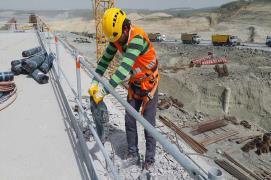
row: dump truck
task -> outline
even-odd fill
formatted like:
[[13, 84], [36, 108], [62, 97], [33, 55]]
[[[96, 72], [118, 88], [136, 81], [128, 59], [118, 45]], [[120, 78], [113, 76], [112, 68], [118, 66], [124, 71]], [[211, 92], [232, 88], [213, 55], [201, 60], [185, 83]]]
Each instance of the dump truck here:
[[185, 44], [199, 44], [201, 40], [200, 36], [195, 33], [194, 34], [182, 33], [181, 35], [181, 39], [184, 45]]
[[166, 36], [161, 34], [162, 33], [149, 33], [148, 36], [151, 42], [158, 42], [165, 41], [166, 40]]
[[269, 47], [271, 47], [271, 36], [267, 36], [266, 39], [266, 45]]
[[233, 46], [237, 45], [238, 38], [239, 37], [230, 35], [226, 35], [214, 34], [216, 35], [212, 35], [212, 42], [214, 46]]

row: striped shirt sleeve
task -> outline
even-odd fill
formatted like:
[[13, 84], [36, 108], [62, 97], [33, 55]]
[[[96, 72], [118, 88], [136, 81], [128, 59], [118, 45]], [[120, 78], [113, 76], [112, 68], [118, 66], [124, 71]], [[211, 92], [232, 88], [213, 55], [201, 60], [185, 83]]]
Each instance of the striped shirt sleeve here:
[[101, 59], [98, 64], [97, 69], [96, 67], [96, 72], [102, 76], [103, 76], [103, 75], [108, 67], [110, 63], [114, 57], [117, 52], [117, 49], [113, 43], [110, 43], [107, 47]]
[[137, 58], [141, 53], [144, 49], [144, 41], [142, 36], [138, 35], [137, 34], [130, 42], [130, 43], [127, 48], [125, 54], [124, 52], [123, 58], [120, 65], [113, 75], [109, 81], [109, 84], [114, 88], [116, 88], [129, 74]]
[[[109, 65], [112, 60], [117, 52], [117, 50], [116, 46], [112, 43], [110, 43], [107, 47], [100, 61], [99, 62], [95, 71], [97, 73], [101, 76], [103, 76]], [[98, 83], [98, 81], [94, 78], [93, 80]]]

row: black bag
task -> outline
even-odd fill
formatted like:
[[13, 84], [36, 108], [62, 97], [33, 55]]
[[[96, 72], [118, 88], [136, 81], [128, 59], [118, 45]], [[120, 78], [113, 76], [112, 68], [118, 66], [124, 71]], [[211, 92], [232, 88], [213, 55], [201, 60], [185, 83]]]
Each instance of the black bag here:
[[29, 57], [38, 53], [42, 51], [42, 49], [39, 45], [39, 47], [37, 47], [27, 50], [23, 51], [22, 54], [23, 57]]
[[21, 63], [23, 63], [21, 62], [26, 60], [27, 59], [23, 59], [19, 60], [13, 60], [11, 63], [11, 71], [15, 74], [13, 75], [28, 74], [23, 68]]
[[22, 60], [14, 60], [12, 61], [11, 62], [11, 67], [21, 64]]
[[0, 82], [5, 81], [13, 81], [14, 79], [14, 73], [12, 72], [0, 72]]
[[39, 53], [41, 54], [37, 54], [29, 58], [24, 61], [22, 61], [22, 66], [29, 74], [33, 74], [31, 73], [34, 72], [34, 70], [35, 70], [44, 62], [47, 55], [47, 53]]
[[31, 74], [34, 80], [35, 80], [39, 83], [41, 84], [45, 84], [48, 83], [49, 77], [38, 69], [35, 69], [37, 70], [33, 70], [35, 71]]
[[47, 74], [51, 68], [53, 64], [53, 62], [55, 58], [56, 57], [52, 54], [54, 53], [50, 53], [46, 58], [45, 60], [39, 68], [43, 73]]

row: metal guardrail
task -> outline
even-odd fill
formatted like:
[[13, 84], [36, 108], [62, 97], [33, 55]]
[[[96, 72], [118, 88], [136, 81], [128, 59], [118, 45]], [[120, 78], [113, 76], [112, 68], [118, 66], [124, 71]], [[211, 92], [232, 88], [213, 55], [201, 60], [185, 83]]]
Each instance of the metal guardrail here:
[[84, 59], [81, 59], [80, 62], [99, 82], [103, 84], [103, 85], [110, 93], [113, 96], [123, 105], [128, 113], [132, 116], [159, 142], [168, 153], [174, 157], [176, 161], [186, 169], [192, 178], [199, 179], [207, 179], [207, 178], [206, 174], [185, 155], [186, 154], [181, 153], [177, 146], [169, 142], [169, 140], [160, 133], [140, 114], [127, 102], [114, 90], [111, 88], [109, 84], [96, 73]]
[[30, 23], [26, 23], [28, 22], [22, 23], [16, 23], [18, 22], [14, 23], [2, 22], [0, 22], [0, 25], [16, 25], [14, 24], [19, 25], [26, 25], [31, 26], [34, 24]]
[[[101, 78], [86, 61], [82, 56], [78, 56], [81, 58], [77, 58], [77, 64], [80, 60], [80, 64], [85, 67], [85, 69], [101, 83], [102, 83], [107, 90], [117, 99], [134, 118], [141, 123], [144, 127], [169, 153], [170, 154], [187, 170], [192, 177], [200, 179], [207, 179], [206, 173], [205, 175], [198, 167], [198, 166], [193, 163], [188, 163], [192, 161], [186, 156], [187, 155], [182, 154], [176, 146], [172, 144], [163, 136], [146, 120], [129, 104], [119, 96], [117, 92], [110, 87], [108, 83]], [[73, 51], [71, 53], [75, 58], [76, 56]], [[82, 80], [79, 79], [77, 82]]]
[[[88, 149], [82, 132], [80, 128], [83, 120], [81, 119], [85, 118], [89, 123], [89, 128], [92, 134], [94, 139], [98, 145], [106, 161], [107, 165], [111, 171], [112, 175], [113, 175], [114, 179], [118, 180], [120, 179], [116, 169], [113, 164], [103, 145], [98, 136], [97, 133], [93, 127], [93, 123], [90, 122], [92, 121], [88, 118], [87, 114], [83, 108], [82, 102], [81, 87], [80, 65], [76, 64], [77, 68], [76, 74], [77, 78], [77, 93], [74, 89], [71, 84], [61, 67], [59, 62], [58, 47], [58, 43], [57, 38], [55, 38], [56, 52], [56, 58], [58, 67], [57, 68], [57, 72], [55, 66], [53, 69], [57, 77], [58, 88], [60, 88], [60, 93], [61, 91], [62, 98], [66, 99], [67, 102], [65, 104], [68, 108], [70, 112], [69, 111], [69, 116], [72, 117], [71, 120], [75, 131], [78, 136], [81, 148], [82, 148], [87, 168], [91, 177], [91, 179], [98, 179], [97, 172], [95, 169], [94, 165], [93, 160], [89, 154], [89, 150]], [[60, 75], [64, 78], [75, 97], [76, 103], [78, 104], [79, 110], [79, 121], [77, 121], [69, 106], [66, 95], [65, 94], [60, 81], [59, 80]], [[45, 46], [43, 42], [39, 42], [44, 48], [45, 50]], [[40, 34], [38, 30], [37, 34], [40, 38]], [[51, 45], [51, 43], [47, 43], [47, 45]], [[78, 56], [78, 59], [80, 59], [80, 56]], [[52, 49], [50, 48], [48, 47], [48, 49]]]
[[[79, 118], [79, 122], [83, 120], [80, 118], [86, 118], [89, 123], [90, 121], [89, 127], [92, 133], [94, 138], [98, 145], [105, 159], [108, 164], [115, 179], [119, 179], [118, 174], [114, 166], [101, 142], [95, 130], [92, 126], [92, 124], [85, 111], [83, 108], [81, 100], [81, 82], [80, 71], [81, 65], [87, 71], [89, 75], [96, 78], [125, 108], [127, 112], [128, 112], [154, 137], [163, 147], [169, 154], [173, 156], [178, 163], [188, 172], [193, 179], [221, 179], [222, 175], [221, 171], [217, 169], [211, 169], [207, 174], [199, 168], [197, 164], [190, 159], [178, 149], [176, 145], [172, 144], [169, 140], [160, 133], [143, 117], [127, 102], [113, 89], [111, 87], [105, 80], [101, 78], [89, 64], [84, 58], [84, 57], [76, 54], [72, 48], [67, 48], [68, 45], [60, 41], [63, 45], [65, 47], [69, 50], [71, 55], [75, 58], [77, 69], [77, 92], [73, 89], [68, 79], [64, 73], [60, 66], [59, 59], [58, 50], [58, 41], [56, 41], [57, 65], [58, 73], [58, 78], [64, 77], [65, 80], [68, 84], [76, 98], [80, 113], [82, 113]], [[79, 140], [84, 153], [85, 158], [89, 157], [91, 159], [86, 162], [89, 172], [93, 175], [92, 179], [97, 179], [97, 173], [95, 176], [95, 168], [92, 161], [91, 157], [87, 154], [86, 149], [86, 142], [83, 142], [82, 138], [82, 134], [81, 129], [75, 128], [76, 133], [79, 133]], [[215, 176], [212, 172], [220, 172], [220, 174]], [[59, 88], [62, 88], [60, 81], [58, 80]], [[75, 127], [78, 127], [77, 121]], [[40, 27], [38, 24], [38, 32]], [[54, 37], [56, 35], [50, 34]], [[62, 90], [65, 96], [63, 89]], [[46, 44], [50, 44], [50, 42]], [[44, 22], [41, 23], [45, 24]]]

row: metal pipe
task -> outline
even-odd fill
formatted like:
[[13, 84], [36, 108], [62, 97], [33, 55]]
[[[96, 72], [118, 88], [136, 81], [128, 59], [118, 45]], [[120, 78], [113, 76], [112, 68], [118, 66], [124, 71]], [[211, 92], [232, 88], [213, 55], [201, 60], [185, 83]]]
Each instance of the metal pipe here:
[[[79, 128], [74, 116], [70, 107], [66, 96], [60, 82], [60, 79], [56, 78], [55, 79], [58, 86], [58, 89], [62, 97], [63, 102], [68, 112], [68, 114], [71, 120], [72, 125], [77, 135], [79, 143], [80, 144], [84, 159], [85, 164], [88, 170], [89, 174], [93, 180], [98, 180], [97, 174], [96, 170], [93, 165], [93, 160], [91, 156], [89, 156], [89, 151], [82, 132]], [[44, 45], [41, 39], [40, 33], [37, 31], [36, 30], [37, 36], [40, 44], [44, 49]], [[51, 74], [56, 75], [56, 70], [54, 66], [52, 67], [53, 73]]]
[[229, 113], [230, 99], [231, 93], [231, 89], [228, 87], [226, 87], [224, 91], [224, 100], [223, 104], [224, 102], [223, 106], [225, 114], [228, 114]]
[[[30, 25], [30, 26], [34, 24], [30, 23], [18, 23], [16, 22], [17, 25]], [[12, 25], [16, 23], [1, 22], [0, 23], [1, 24], [8, 25]]]
[[[107, 163], [110, 168], [115, 179], [119, 179], [119, 177], [117, 171], [112, 162], [100, 140], [95, 129], [92, 126], [93, 123], [92, 122], [89, 126], [94, 139], [97, 142], [100, 149]], [[67, 83], [75, 97], [79, 97], [78, 96], [78, 95], [74, 89], [72, 88], [71, 84], [65, 74], [61, 68], [60, 69], [60, 70], [62, 74], [64, 79]], [[80, 112], [82, 112], [84, 117], [85, 118], [90, 122], [92, 121], [88, 118], [87, 114], [83, 108], [82, 104], [77, 98], [75, 99], [78, 105]]]
[[49, 41], [51, 37], [50, 34], [49, 30], [47, 33], [47, 37], [48, 38], [44, 37], [49, 40], [47, 40], [47, 45], [49, 49], [49, 52], [51, 52], [51, 48], [50, 41]]
[[[99, 136], [98, 136], [96, 131], [91, 124], [90, 126], [89, 124], [89, 127], [95, 140], [98, 144], [99, 147], [103, 154], [108, 166], [109, 166], [115, 179], [118, 180], [120, 179], [116, 169], [107, 153], [102, 143], [99, 138]], [[87, 114], [84, 110], [81, 104], [79, 104], [80, 102], [77, 98], [76, 100], [77, 102], [80, 110], [88, 120], [89, 122], [90, 120], [87, 115]]]
[[160, 133], [143, 117], [127, 102], [118, 95], [116, 91], [112, 89], [108, 83], [104, 80], [90, 67], [88, 63], [86, 63], [84, 59], [80, 59], [81, 64], [85, 66], [85, 67], [99, 82], [103, 84], [103, 85], [110, 93], [112, 95], [124, 106], [127, 112], [143, 125], [146, 130], [168, 151], [176, 160], [176, 161], [186, 169], [192, 178], [196, 179], [200, 178], [203, 179], [207, 179], [207, 175], [203, 172], [193, 163], [192, 163], [190, 159], [182, 153], [179, 150], [176, 146], [171, 143]]
[[[82, 105], [82, 97], [81, 82], [80, 66], [80, 56], [79, 54], [76, 58], [76, 73], [77, 89], [77, 97], [79, 101], [78, 105], [79, 104]], [[79, 121], [80, 127], [83, 127], [84, 126], [84, 122], [83, 118], [82, 113], [83, 112], [79, 111]]]
[[55, 40], [56, 54], [56, 60], [58, 68], [58, 73], [57, 71], [58, 75], [59, 80], [60, 78], [60, 69], [59, 71], [60, 67], [60, 62], [59, 53], [58, 42], [58, 38], [59, 37], [55, 36]]
[[[67, 97], [66, 97], [63, 89], [59, 80], [60, 79], [55, 79], [57, 83], [58, 87], [59, 90], [70, 118], [71, 118], [71, 122], [74, 130], [75, 130], [79, 143], [81, 147], [82, 152], [84, 157], [84, 161], [88, 170], [89, 174], [93, 180], [98, 180], [98, 178], [96, 170], [93, 165], [94, 165], [92, 157], [89, 155], [89, 151], [82, 132], [78, 126], [78, 125], [73, 114], [68, 102]], [[53, 68], [52, 68], [55, 75], [57, 74], [54, 65]]]

